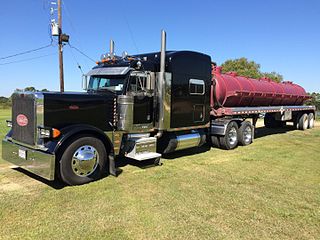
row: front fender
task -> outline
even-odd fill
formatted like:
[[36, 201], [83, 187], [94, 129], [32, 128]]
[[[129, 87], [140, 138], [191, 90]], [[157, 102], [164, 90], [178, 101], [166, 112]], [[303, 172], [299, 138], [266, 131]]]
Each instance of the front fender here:
[[71, 125], [59, 130], [60, 130], [61, 134], [59, 138], [48, 142], [45, 145], [48, 149], [49, 152], [56, 154], [60, 148], [62, 146], [69, 140], [76, 136], [77, 135], [85, 134], [89, 134], [95, 136], [101, 140], [102, 140], [108, 152], [112, 151], [113, 147], [113, 143], [112, 142], [106, 134], [100, 129], [90, 125], [82, 124], [74, 124], [76, 125]]

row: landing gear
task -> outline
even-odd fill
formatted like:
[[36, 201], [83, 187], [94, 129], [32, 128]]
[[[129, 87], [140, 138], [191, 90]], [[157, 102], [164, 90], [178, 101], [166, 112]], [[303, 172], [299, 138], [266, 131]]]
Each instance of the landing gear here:
[[266, 113], [265, 117], [264, 118], [264, 124], [266, 128], [277, 128], [284, 127], [286, 124], [286, 122], [282, 121], [275, 120], [274, 115], [269, 113]]

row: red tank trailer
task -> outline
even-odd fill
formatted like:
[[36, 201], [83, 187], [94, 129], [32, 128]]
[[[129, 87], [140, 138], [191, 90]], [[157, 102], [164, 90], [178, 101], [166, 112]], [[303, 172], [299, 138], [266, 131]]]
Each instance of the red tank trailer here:
[[211, 101], [211, 106], [218, 105], [224, 107], [244, 107], [267, 106], [281, 106], [285, 105], [289, 106], [296, 105], [294, 106], [302, 105], [305, 100], [310, 98], [302, 87], [298, 85], [288, 81], [280, 83], [277, 83], [267, 78], [255, 79], [239, 76], [234, 72], [224, 73], [226, 74], [221, 73], [221, 67], [213, 67], [212, 74], [212, 80], [215, 86], [212, 90], [211, 96], [215, 96]]

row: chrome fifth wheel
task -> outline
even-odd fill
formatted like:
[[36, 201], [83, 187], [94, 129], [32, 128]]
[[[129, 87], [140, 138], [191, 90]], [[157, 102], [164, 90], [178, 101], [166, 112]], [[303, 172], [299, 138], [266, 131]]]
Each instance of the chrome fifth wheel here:
[[231, 149], [235, 148], [238, 144], [238, 126], [236, 122], [235, 121], [231, 121], [228, 125], [226, 129], [225, 135], [220, 137], [220, 145], [222, 149], [230, 150]]
[[80, 137], [73, 141], [66, 149], [62, 155], [60, 159], [60, 175], [62, 180], [69, 185], [78, 185], [87, 183], [96, 180], [100, 178], [104, 175], [106, 171], [107, 161], [107, 153], [104, 144], [98, 139], [93, 137], [86, 136]]
[[243, 121], [245, 122], [242, 122], [240, 127], [238, 131], [238, 140], [240, 145], [245, 146], [251, 144], [253, 140], [253, 127], [251, 123], [247, 121]]

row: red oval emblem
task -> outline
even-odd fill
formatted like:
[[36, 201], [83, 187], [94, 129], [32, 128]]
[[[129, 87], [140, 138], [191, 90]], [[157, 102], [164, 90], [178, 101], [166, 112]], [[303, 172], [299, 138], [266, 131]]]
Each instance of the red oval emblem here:
[[27, 125], [28, 125], [28, 119], [25, 115], [21, 114], [19, 114], [16, 119], [18, 125], [23, 127]]
[[78, 110], [79, 108], [79, 106], [75, 105], [70, 105], [69, 108], [71, 110]]

